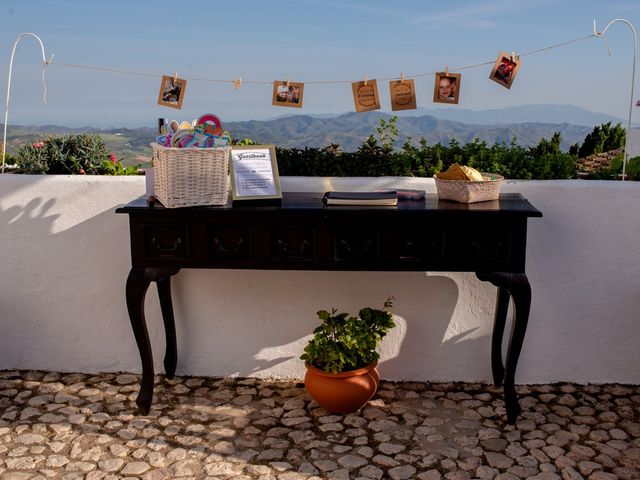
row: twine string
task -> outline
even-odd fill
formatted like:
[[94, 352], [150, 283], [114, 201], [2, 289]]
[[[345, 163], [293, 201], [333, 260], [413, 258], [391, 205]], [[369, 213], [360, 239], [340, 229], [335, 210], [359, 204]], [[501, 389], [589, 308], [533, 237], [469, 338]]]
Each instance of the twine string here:
[[[128, 70], [93, 65], [79, 64], [73, 64], [61, 62], [56, 62], [51, 64], [68, 68], [84, 69], [107, 72], [158, 78], [162, 78], [163, 74]], [[598, 36], [596, 33], [585, 36], [558, 43], [524, 53], [519, 54], [520, 57], [536, 54], [553, 49], [562, 47]], [[238, 85], [238, 79], [221, 79], [194, 77], [184, 77], [185, 80], [210, 83], [227, 84], [234, 86]], [[346, 84], [361, 81], [361, 79], [356, 80], [314, 80], [302, 82], [301, 83], [317, 85], [328, 84]], [[472, 69], [494, 64], [496, 60], [492, 60], [484, 62], [449, 69], [452, 71], [460, 71]], [[438, 72], [434, 71], [409, 75], [402, 75], [402, 79], [412, 79], [433, 76]], [[274, 81], [248, 80], [242, 78], [242, 84], [263, 85], [272, 85]], [[377, 79], [383, 81], [397, 80], [401, 77], [386, 77]]]

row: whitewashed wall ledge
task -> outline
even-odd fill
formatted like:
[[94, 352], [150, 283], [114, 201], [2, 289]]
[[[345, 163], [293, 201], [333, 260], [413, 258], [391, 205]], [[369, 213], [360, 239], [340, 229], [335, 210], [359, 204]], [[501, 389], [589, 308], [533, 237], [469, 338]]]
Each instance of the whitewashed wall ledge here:
[[[316, 310], [334, 308], [354, 312], [363, 306], [380, 306], [389, 293], [394, 293], [397, 328], [385, 339], [380, 372], [385, 379], [435, 381], [491, 381], [490, 340], [496, 291], [492, 285], [478, 281], [473, 274], [448, 273], [309, 272], [236, 270], [182, 270], [172, 282], [178, 339], [178, 374], [217, 376], [253, 376], [277, 378], [303, 378], [304, 367], [298, 358], [312, 329], [317, 325]], [[144, 177], [36, 176], [0, 174], [0, 254], [3, 274], [0, 278], [0, 369], [38, 369], [68, 372], [141, 371], [140, 362], [125, 307], [124, 286], [130, 265], [128, 219], [114, 213], [116, 207], [144, 194]], [[640, 316], [640, 230], [638, 222], [640, 182], [576, 181], [507, 181], [502, 191], [521, 192], [545, 217], [529, 220], [527, 271], [533, 294], [530, 320], [516, 379], [517, 383], [541, 383], [561, 381], [584, 383], [619, 382], [640, 383]], [[434, 180], [413, 178], [328, 178], [282, 177], [283, 191], [368, 190], [379, 188], [420, 188], [435, 194]], [[146, 301], [147, 321], [154, 351], [156, 372], [162, 372], [164, 333], [155, 289], [149, 290]]]

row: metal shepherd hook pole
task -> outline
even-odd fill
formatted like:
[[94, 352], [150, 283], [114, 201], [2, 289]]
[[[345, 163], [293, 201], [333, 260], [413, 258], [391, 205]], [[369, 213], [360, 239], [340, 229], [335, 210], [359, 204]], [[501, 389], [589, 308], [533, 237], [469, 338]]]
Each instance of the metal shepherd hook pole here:
[[5, 102], [4, 127], [2, 149], [2, 173], [4, 173], [5, 167], [6, 145], [7, 129], [9, 105], [9, 101], [11, 85], [12, 71], [13, 62], [16, 48], [21, 39], [26, 36], [32, 36], [40, 43], [42, 54], [42, 82], [44, 91], [43, 98], [44, 103], [47, 104], [46, 97], [47, 90], [45, 80], [45, 68], [53, 61], [53, 54], [47, 62], [45, 55], [44, 45], [40, 38], [35, 33], [26, 32], [20, 34], [14, 43], [10, 59], [6, 97]]
[[[625, 145], [623, 163], [622, 181], [624, 181], [626, 177], [626, 165], [628, 160], [629, 150], [629, 141], [631, 133], [631, 126], [632, 110], [634, 102], [634, 89], [636, 66], [636, 58], [637, 36], [634, 26], [626, 19], [617, 18], [608, 23], [602, 32], [597, 32], [595, 19], [593, 22], [593, 31], [596, 36], [602, 37], [606, 45], [606, 39], [604, 35], [609, 27], [616, 22], [621, 22], [627, 25], [630, 29], [633, 35], [633, 51], [632, 74], [629, 108], [628, 116], [627, 129], [625, 139]], [[608, 54], [611, 55], [610, 49]]]

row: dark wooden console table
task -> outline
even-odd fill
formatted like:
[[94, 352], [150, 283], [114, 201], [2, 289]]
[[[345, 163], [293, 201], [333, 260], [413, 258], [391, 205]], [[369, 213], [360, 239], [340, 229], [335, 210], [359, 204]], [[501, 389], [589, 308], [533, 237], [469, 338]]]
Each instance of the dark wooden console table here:
[[[152, 402], [154, 369], [144, 312], [144, 297], [151, 282], [156, 282], [166, 334], [165, 371], [169, 379], [175, 374], [177, 359], [176, 335], [171, 295], [170, 278], [182, 268], [214, 268], [296, 270], [416, 271], [457, 271], [474, 272], [480, 280], [490, 282], [498, 287], [497, 301], [492, 338], [491, 360], [493, 379], [496, 386], [503, 385], [508, 421], [513, 424], [521, 412], [514, 386], [515, 374], [529, 316], [531, 293], [525, 270], [527, 219], [543, 215], [519, 194], [502, 194], [499, 200], [468, 205], [438, 200], [435, 195], [428, 195], [424, 201], [401, 201], [397, 207], [347, 206], [323, 206], [320, 193], [285, 193], [280, 206], [197, 207], [174, 209], [149, 207], [143, 197], [115, 211], [129, 215], [132, 265], [126, 284], [126, 299], [130, 319], [141, 358], [143, 374], [137, 404], [141, 412], [148, 413]], [[505, 363], [503, 364], [501, 348], [510, 297], [514, 300], [515, 316]]]

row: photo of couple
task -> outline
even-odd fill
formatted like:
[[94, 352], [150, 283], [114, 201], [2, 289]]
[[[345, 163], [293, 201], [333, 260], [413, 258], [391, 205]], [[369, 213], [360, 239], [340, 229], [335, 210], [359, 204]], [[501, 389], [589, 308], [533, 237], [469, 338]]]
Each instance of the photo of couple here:
[[490, 75], [490, 79], [499, 84], [509, 89], [510, 89], [521, 63], [519, 59], [514, 55], [510, 55], [501, 51], [495, 63]]
[[302, 107], [303, 93], [304, 83], [284, 82], [274, 81], [272, 105], [277, 106], [282, 106], [300, 108]]

